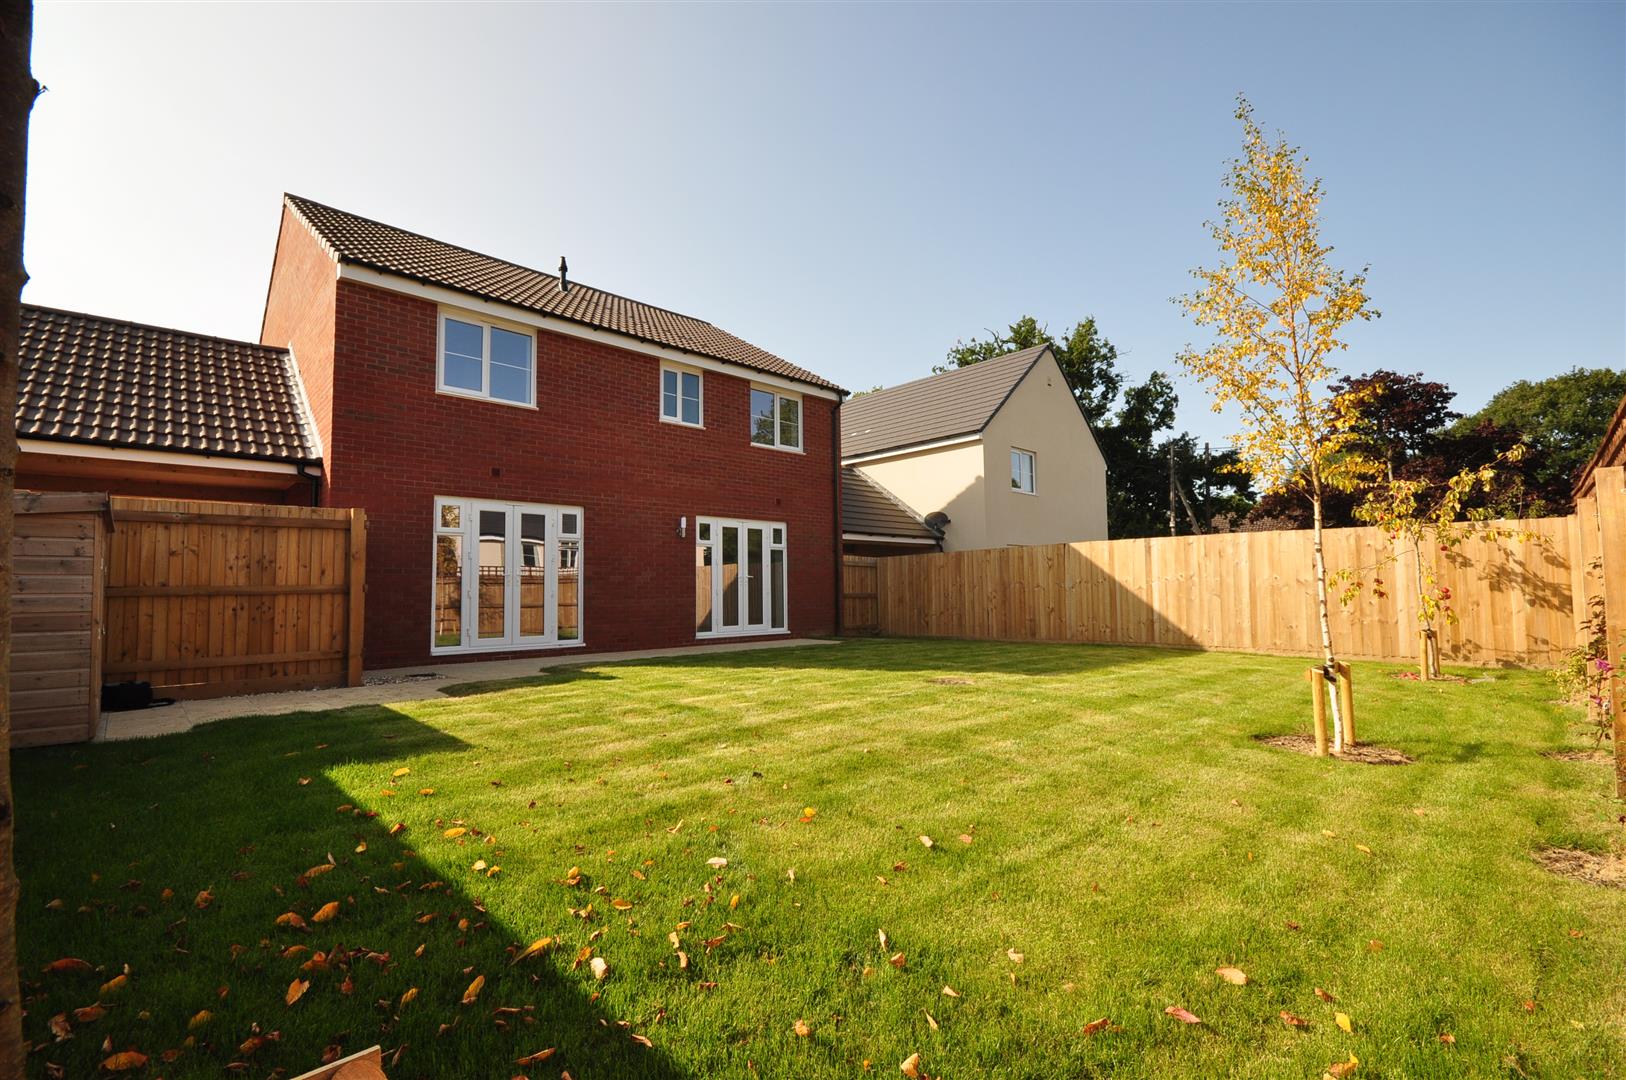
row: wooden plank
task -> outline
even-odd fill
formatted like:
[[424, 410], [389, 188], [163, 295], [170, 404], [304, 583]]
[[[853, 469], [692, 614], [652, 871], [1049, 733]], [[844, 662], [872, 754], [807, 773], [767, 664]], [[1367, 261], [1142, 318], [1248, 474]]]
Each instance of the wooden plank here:
[[136, 597], [162, 597], [171, 598], [269, 595], [274, 596], [299, 595], [346, 595], [349, 586], [320, 584], [272, 584], [250, 585], [195, 584], [144, 586], [108, 586], [105, 595], [113, 598]]
[[[303, 652], [268, 653], [247, 655], [239, 654], [212, 657], [198, 656], [185, 661], [186, 666], [192, 668], [216, 668], [236, 666], [249, 667], [261, 665], [281, 665], [303, 661], [344, 659], [346, 655], [343, 650], [312, 650]], [[108, 674], [127, 675], [151, 670], [153, 665], [140, 661], [132, 663], [106, 663], [103, 670]], [[165, 661], [169, 668], [179, 666], [180, 661]]]
[[121, 510], [115, 512], [115, 519], [121, 525], [128, 522], [151, 522], [184, 525], [189, 523], [207, 525], [271, 527], [297, 529], [348, 529], [348, 519], [329, 517], [293, 517], [260, 513], [229, 514], [213, 513], [191, 513], [184, 511], [145, 511]]

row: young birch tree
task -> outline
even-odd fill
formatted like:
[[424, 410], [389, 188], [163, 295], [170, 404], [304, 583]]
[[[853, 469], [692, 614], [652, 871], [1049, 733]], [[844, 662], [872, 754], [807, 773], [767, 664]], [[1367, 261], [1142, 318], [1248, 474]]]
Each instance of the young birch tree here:
[[[1310, 501], [1313, 524], [1313, 570], [1324, 667], [1329, 680], [1338, 678], [1329, 611], [1328, 576], [1323, 545], [1323, 496], [1332, 487], [1348, 487], [1366, 467], [1365, 458], [1345, 452], [1353, 440], [1356, 402], [1327, 388], [1336, 373], [1332, 357], [1348, 347], [1341, 334], [1350, 323], [1379, 315], [1368, 304], [1365, 269], [1351, 276], [1329, 265], [1332, 248], [1320, 242], [1318, 214], [1322, 196], [1321, 182], [1306, 175], [1307, 157], [1283, 138], [1268, 139], [1254, 119], [1251, 104], [1239, 96], [1236, 117], [1243, 126], [1243, 154], [1230, 163], [1219, 221], [1207, 223], [1220, 249], [1221, 263], [1216, 269], [1196, 268], [1197, 291], [1176, 301], [1190, 318], [1213, 331], [1215, 343], [1200, 352], [1188, 346], [1177, 358], [1184, 368], [1210, 389], [1216, 413], [1233, 404], [1240, 410], [1241, 431], [1233, 437], [1241, 468], [1254, 474], [1263, 490], [1295, 490]], [[1343, 730], [1334, 693], [1334, 744], [1342, 749]]]

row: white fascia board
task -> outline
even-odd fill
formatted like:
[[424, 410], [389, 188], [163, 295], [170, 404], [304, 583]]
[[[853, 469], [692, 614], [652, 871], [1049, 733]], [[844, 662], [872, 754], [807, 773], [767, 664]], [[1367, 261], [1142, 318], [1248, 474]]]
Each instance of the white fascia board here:
[[[209, 454], [144, 450], [131, 448], [50, 440], [22, 438], [17, 441], [20, 452], [151, 464], [299, 475], [299, 466], [293, 463], [266, 461]], [[306, 475], [320, 474], [321, 468], [307, 465]]]
[[938, 440], [897, 447], [875, 452], [848, 456], [844, 455], [842, 459], [842, 465], [854, 465], [908, 456], [925, 451], [982, 441], [979, 433], [973, 433]]
[[678, 349], [662, 346], [610, 331], [597, 329], [509, 304], [482, 299], [469, 294], [341, 262], [339, 266], [339, 278], [422, 299], [447, 307], [456, 308], [546, 331], [593, 341], [613, 347], [744, 379], [810, 396], [838, 401], [839, 395], [835, 391], [741, 365], [728, 363]]
[[847, 541], [912, 545], [935, 545], [940, 542], [934, 539], [926, 538], [907, 538], [887, 535], [844, 532], [842, 536], [843, 540]]

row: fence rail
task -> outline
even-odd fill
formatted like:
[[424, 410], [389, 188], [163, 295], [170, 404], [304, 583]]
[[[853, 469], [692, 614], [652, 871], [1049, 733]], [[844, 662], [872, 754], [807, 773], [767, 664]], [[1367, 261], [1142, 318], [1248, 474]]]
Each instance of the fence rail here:
[[[847, 557], [844, 605], [855, 605], [874, 574], [875, 631], [886, 635], [1164, 645], [1285, 654], [1316, 654], [1320, 640], [1313, 584], [1311, 531], [1281, 531], [1105, 541], [914, 555], [869, 560]], [[1452, 552], [1427, 551], [1421, 555], [1453, 597], [1459, 621], [1439, 627], [1442, 659], [1460, 663], [1532, 666], [1553, 665], [1577, 638], [1576, 594], [1585, 596], [1591, 571], [1578, 550], [1584, 532], [1573, 517], [1510, 522], [1512, 537], [1471, 540]], [[1419, 622], [1414, 557], [1376, 527], [1326, 530], [1326, 556], [1330, 570], [1381, 567], [1382, 595], [1369, 586], [1347, 607], [1332, 601], [1332, 630], [1341, 656], [1407, 661], [1416, 657]], [[861, 613], [848, 606], [849, 621]]]
[[161, 696], [197, 697], [361, 683], [365, 563], [365, 514], [361, 510], [274, 506], [114, 496], [110, 503], [116, 526], [110, 536], [106, 575], [103, 674], [108, 681], [149, 681]]

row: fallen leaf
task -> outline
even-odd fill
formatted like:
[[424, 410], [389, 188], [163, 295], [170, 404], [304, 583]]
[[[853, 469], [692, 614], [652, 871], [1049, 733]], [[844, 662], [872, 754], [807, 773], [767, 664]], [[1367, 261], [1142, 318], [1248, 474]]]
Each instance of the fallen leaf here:
[[419, 794], [422, 796], [431, 796], [435, 794], [436, 789], [431, 787], [426, 787], [419, 790]]
[[395, 770], [392, 774], [392, 778], [398, 778], [403, 777], [409, 774], [411, 770], [407, 767], [402, 767]]
[[1339, 1062], [1329, 1065], [1325, 1075], [1336, 1080], [1341, 1080], [1352, 1075], [1359, 1066], [1359, 1059], [1352, 1053], [1347, 1062]]
[[647, 1048], [653, 1048], [653, 1042], [648, 1037], [638, 1033], [631, 1033], [629, 1036], [631, 1040]]
[[128, 975], [121, 974], [100, 986], [99, 997], [106, 997], [118, 993], [128, 986]]
[[1439, 1034], [1438, 1039], [1442, 1044], [1453, 1046], [1457, 1043], [1454, 1034], [1448, 1032]]
[[336, 917], [340, 909], [339, 901], [330, 901], [317, 910], [311, 917], [311, 921], [317, 923], [324, 923]]
[[1323, 1001], [1328, 1003], [1332, 1003], [1336, 1000], [1334, 996], [1320, 987], [1314, 987], [1314, 994]]
[[551, 1047], [517, 1059], [516, 1064], [522, 1066], [527, 1066], [541, 1064], [553, 1057], [556, 1052], [556, 1048]]
[[798, 1018], [793, 1025], [793, 1031], [795, 1035], [802, 1038], [806, 1038], [810, 1036], [812, 1032], [810, 1027], [805, 1020]]
[[960, 834], [958, 838], [963, 844], [970, 845], [973, 843], [973, 837], [968, 834]]
[[600, 981], [606, 978], [609, 972], [609, 968], [607, 962], [603, 957], [594, 956], [588, 964], [595, 980]]
[[1362, 844], [1357, 844], [1355, 845], [1356, 850], [1360, 851], [1369, 856], [1373, 854], [1372, 850], [1369, 846]]
[[388, 834], [393, 837], [398, 835], [406, 831], [408, 826], [403, 822], [397, 822], [390, 827]]
[[740, 895], [736, 893], [731, 896], [729, 907], [731, 912], [737, 909], [740, 901]]
[[957, 998], [961, 997], [961, 994], [950, 986], [946, 985], [942, 988], [941, 994], [944, 996], [952, 998]]
[[1166, 1014], [1188, 1025], [1195, 1025], [1203, 1023], [1200, 1019], [1183, 1007], [1173, 1006], [1169, 1006], [1164, 1009]]
[[188, 1022], [188, 1029], [195, 1031], [207, 1025], [213, 1019], [213, 1015], [210, 1010], [204, 1009], [193, 1015]]
[[1308, 1026], [1308, 1021], [1285, 1010], [1282, 1010], [1279, 1015], [1283, 1022], [1290, 1027], [1304, 1027]]
[[1245, 985], [1248, 981], [1248, 976], [1238, 968], [1232, 967], [1222, 967], [1215, 970], [1216, 974], [1226, 982], [1238, 986]]
[[1025, 955], [1014, 948], [1007, 949], [1007, 955], [1010, 961], [1017, 964], [1022, 964], [1025, 960]]
[[403, 1007], [415, 999], [419, 993], [419, 987], [412, 987], [402, 993], [399, 1002], [399, 1006]]
[[453, 827], [445, 830], [443, 833], [443, 838], [453, 839], [465, 835], [468, 830], [464, 827]]
[[477, 1000], [485, 982], [485, 977], [482, 975], [477, 975], [463, 994], [462, 999], [462, 1004], [467, 1005], [473, 1004]]
[[918, 1080], [922, 1076], [921, 1069], [921, 1054], [912, 1052], [899, 1066], [901, 1073], [912, 1080]]
[[67, 957], [52, 961], [42, 969], [48, 973], [58, 973], [90, 971], [94, 969], [91, 964], [79, 958]]
[[918, 839], [923, 846], [929, 849], [934, 847], [934, 842], [931, 837], [923, 834]]
[[707, 865], [714, 869], [720, 869], [725, 868], [728, 864], [728, 859], [721, 857], [714, 857], [707, 860]]
[[936, 1031], [940, 1030], [938, 1023], [929, 1011], [922, 1010], [931, 1030]]
[[611, 905], [615, 910], [624, 911], [632, 909], [634, 904], [627, 900], [618, 898], [610, 900]]
[[308, 980], [295, 979], [291, 982], [285, 995], [285, 1003], [290, 1006], [299, 1000], [308, 989], [310, 984]]
[[1086, 1023], [1082, 1030], [1085, 1036], [1092, 1036], [1111, 1026], [1110, 1018], [1103, 1017], [1096, 1020]]
[[360, 841], [354, 850], [356, 854], [363, 853], [367, 850], [367, 845], [365, 841]]
[[147, 1056], [135, 1051], [124, 1051], [113, 1054], [102, 1061], [101, 1068], [110, 1072], [130, 1071], [144, 1067], [148, 1060]]
[[1373, 939], [1368, 942], [1368, 949], [1372, 952], [1378, 952], [1383, 950], [1384, 946], [1382, 941], [1375, 939]]
[[306, 929], [306, 923], [303, 917], [294, 912], [286, 912], [276, 918], [275, 923], [279, 926], [290, 927], [298, 929]]
[[214, 895], [210, 890], [206, 889], [199, 892], [196, 896], [194, 901], [195, 907], [199, 910], [203, 910], [209, 907], [215, 899]]
[[66, 1013], [60, 1013], [51, 1017], [49, 1021], [49, 1027], [57, 1042], [65, 1041], [73, 1037], [72, 1028]]
[[538, 955], [552, 947], [555, 939], [550, 936], [537, 939], [516, 955], [511, 963], [516, 964], [531, 957]]
[[898, 969], [903, 969], [906, 964], [906, 957], [904, 953], [899, 952], [889, 957], [889, 963], [894, 967]]
[[1346, 1013], [1340, 1012], [1336, 1012], [1334, 1017], [1335, 1023], [1342, 1031], [1349, 1034], [1353, 1033], [1351, 1018]]

